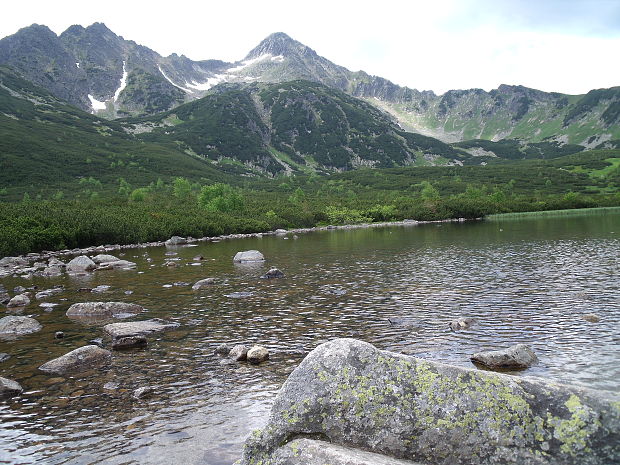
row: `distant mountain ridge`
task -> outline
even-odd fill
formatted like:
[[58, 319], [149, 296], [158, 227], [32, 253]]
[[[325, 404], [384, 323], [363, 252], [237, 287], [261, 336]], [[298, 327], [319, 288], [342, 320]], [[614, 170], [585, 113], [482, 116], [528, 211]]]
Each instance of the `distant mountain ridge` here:
[[34, 83], [45, 88], [55, 95], [85, 110], [111, 118], [157, 114], [205, 96], [220, 83], [282, 83], [295, 80], [314, 81], [363, 99], [386, 112], [406, 130], [438, 138], [446, 142], [480, 139], [495, 141], [508, 138], [517, 138], [527, 142], [549, 141], [595, 147], [620, 138], [620, 87], [590, 91], [587, 95], [575, 96], [540, 91], [520, 86], [503, 85], [489, 93], [481, 89], [451, 90], [442, 95], [399, 86], [383, 78], [369, 75], [363, 71], [353, 72], [320, 56], [312, 49], [281, 32], [270, 35], [248, 53], [242, 61], [231, 63], [215, 60], [194, 61], [182, 55], [161, 56], [154, 51], [118, 36], [100, 22], [87, 27], [72, 26], [58, 36], [44, 26], [32, 25], [0, 41], [0, 63], [13, 67]]

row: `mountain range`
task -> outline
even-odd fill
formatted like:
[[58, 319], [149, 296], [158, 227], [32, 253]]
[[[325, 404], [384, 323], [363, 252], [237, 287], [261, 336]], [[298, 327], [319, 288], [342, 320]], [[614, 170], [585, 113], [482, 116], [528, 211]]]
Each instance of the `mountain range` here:
[[58, 36], [45, 26], [31, 25], [0, 41], [0, 164], [4, 173], [0, 178], [4, 185], [18, 185], [20, 171], [27, 183], [53, 173], [60, 184], [95, 175], [114, 181], [122, 176], [136, 182], [187, 173], [190, 178], [218, 179], [227, 175], [280, 174], [341, 171], [362, 167], [483, 164], [525, 158], [553, 158], [592, 148], [615, 148], [620, 146], [620, 88], [595, 90], [580, 96], [544, 92], [519, 86], [503, 85], [489, 92], [479, 89], [449, 91], [442, 95], [398, 86], [383, 78], [349, 70], [335, 64], [283, 33], [271, 34], [237, 63], [215, 60], [196, 61], [174, 54], [164, 58], [150, 49], [115, 34], [100, 22], [87, 27], [72, 26]]
[[[295, 80], [306, 80], [319, 83], [365, 100], [391, 115], [402, 129], [434, 137], [447, 143], [475, 139], [495, 140], [516, 138], [530, 142], [552, 139], [562, 143], [572, 143], [591, 148], [620, 138], [620, 87], [593, 90], [583, 96], [544, 92], [516, 85], [503, 85], [489, 92], [480, 89], [452, 90], [440, 95], [399, 86], [382, 77], [372, 76], [362, 71], [353, 72], [322, 57], [309, 47], [280, 32], [272, 34], [255, 47], [240, 61], [231, 63], [215, 60], [194, 61], [182, 55], [161, 56], [153, 50], [117, 35], [100, 22], [86, 27], [72, 26], [58, 36], [45, 26], [34, 25], [21, 29], [13, 35], [0, 40], [0, 64], [10, 65], [32, 82], [49, 90], [52, 94], [85, 110], [111, 118], [154, 114], [203, 97], [216, 85], [222, 83], [280, 83]], [[421, 68], [428, 72], [428, 63]]]

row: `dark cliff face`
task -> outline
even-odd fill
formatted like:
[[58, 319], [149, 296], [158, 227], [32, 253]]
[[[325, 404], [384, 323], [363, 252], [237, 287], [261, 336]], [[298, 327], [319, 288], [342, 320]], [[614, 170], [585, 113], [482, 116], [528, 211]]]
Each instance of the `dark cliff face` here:
[[0, 40], [0, 63], [9, 65], [18, 70], [30, 81], [49, 90], [54, 95], [80, 107], [87, 105], [87, 89], [85, 72], [77, 67], [75, 59], [72, 55], [63, 45], [55, 33], [45, 26], [34, 25], [21, 29], [15, 34]]

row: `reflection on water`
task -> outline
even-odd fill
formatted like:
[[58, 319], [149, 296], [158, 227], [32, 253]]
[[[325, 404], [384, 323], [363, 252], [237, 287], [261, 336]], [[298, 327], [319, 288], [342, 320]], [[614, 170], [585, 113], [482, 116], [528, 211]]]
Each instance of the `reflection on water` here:
[[[46, 300], [59, 306], [43, 309], [36, 300], [23, 314], [33, 315], [44, 325], [43, 331], [12, 341], [0, 341], [0, 350], [12, 356], [0, 364], [0, 375], [18, 380], [26, 390], [22, 396], [0, 403], [0, 463], [103, 464], [229, 464], [239, 457], [242, 442], [252, 429], [262, 426], [278, 388], [303, 357], [317, 344], [335, 337], [356, 337], [382, 348], [468, 367], [471, 353], [523, 342], [532, 345], [541, 363], [521, 373], [608, 390], [620, 391], [620, 307], [619, 294], [620, 215], [614, 215], [458, 224], [445, 224], [313, 233], [286, 240], [281, 236], [203, 244], [197, 247], [139, 249], [126, 251], [123, 258], [138, 262], [136, 271], [100, 271], [84, 277], [4, 281], [5, 287], [38, 285], [41, 289], [63, 283], [67, 291]], [[138, 319], [157, 317], [181, 323], [180, 329], [154, 337], [147, 349], [117, 353], [108, 369], [66, 378], [44, 375], [35, 369], [42, 363], [102, 336], [101, 324], [85, 324], [67, 319], [65, 312], [71, 303], [89, 300], [117, 300], [139, 303], [149, 310]], [[212, 350], [221, 342], [261, 343], [271, 349], [271, 361], [260, 366], [222, 364]], [[236, 251], [258, 249], [269, 259], [264, 265], [244, 266], [231, 262]], [[450, 332], [448, 322], [459, 316], [475, 318], [476, 323], [466, 331]], [[146, 401], [131, 398], [134, 388], [156, 385], [156, 396]], [[196, 292], [185, 285], [207, 277], [216, 278], [217, 284]], [[257, 279], [272, 265], [286, 272], [285, 279]], [[83, 294], [77, 289], [106, 284], [112, 287], [102, 294]], [[594, 324], [582, 320], [585, 313], [598, 313], [602, 322]], [[176, 268], [163, 265], [169, 259], [178, 259]], [[54, 339], [55, 331], [64, 330], [65, 339]], [[192, 259], [197, 255], [205, 256], [198, 266]]]

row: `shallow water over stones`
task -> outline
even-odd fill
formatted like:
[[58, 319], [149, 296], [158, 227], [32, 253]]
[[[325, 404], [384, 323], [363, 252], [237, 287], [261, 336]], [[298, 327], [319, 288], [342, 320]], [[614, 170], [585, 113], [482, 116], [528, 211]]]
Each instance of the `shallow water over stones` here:
[[[103, 270], [81, 276], [2, 280], [5, 288], [38, 286], [40, 290], [63, 284], [65, 291], [45, 299], [56, 307], [41, 308], [36, 300], [24, 309], [8, 309], [1, 312], [35, 317], [44, 329], [13, 341], [0, 340], [0, 352], [11, 356], [0, 363], [0, 375], [18, 381], [25, 390], [21, 395], [0, 403], [0, 463], [103, 464], [230, 464], [239, 457], [242, 443], [251, 430], [264, 424], [276, 391], [301, 359], [320, 342], [336, 337], [356, 337], [382, 348], [469, 367], [472, 353], [524, 343], [533, 347], [540, 363], [515, 375], [533, 375], [608, 390], [620, 391], [620, 214], [596, 216], [511, 220], [458, 224], [440, 224], [308, 233], [293, 241], [282, 236], [156, 248], [127, 250], [121, 258], [138, 264], [134, 270]], [[103, 336], [103, 325], [122, 320], [76, 321], [64, 316], [71, 303], [86, 301], [120, 301], [141, 304], [147, 311], [123, 321], [159, 319], [180, 324], [179, 328], [148, 336], [148, 348], [115, 351], [110, 365], [102, 369], [64, 377], [38, 372], [37, 366]], [[223, 342], [268, 347], [271, 359], [257, 366], [243, 362], [221, 363], [225, 358], [213, 352]], [[265, 263], [232, 263], [237, 251], [259, 249], [266, 257]], [[191, 286], [162, 286], [174, 283], [191, 283], [213, 277], [216, 283], [195, 291]], [[459, 318], [474, 318], [475, 325], [453, 332], [448, 324]], [[282, 279], [259, 279], [273, 266], [286, 273]], [[154, 388], [149, 398], [135, 398], [134, 390], [144, 387]], [[78, 291], [101, 285], [111, 286], [97, 295]], [[601, 320], [593, 324], [582, 316], [594, 312]], [[177, 267], [165, 266], [173, 251]], [[62, 339], [53, 338], [57, 330], [65, 333]]]

